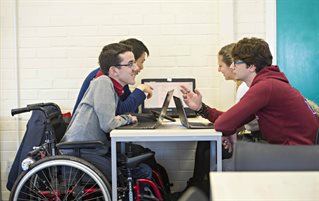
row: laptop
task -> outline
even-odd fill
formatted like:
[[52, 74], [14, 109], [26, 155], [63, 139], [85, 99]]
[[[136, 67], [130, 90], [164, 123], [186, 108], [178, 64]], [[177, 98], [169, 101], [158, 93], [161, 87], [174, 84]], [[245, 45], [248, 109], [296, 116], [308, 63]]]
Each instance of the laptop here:
[[189, 122], [184, 109], [183, 103], [180, 97], [173, 96], [177, 112], [181, 122], [184, 127], [191, 129], [213, 129], [214, 127], [215, 126], [211, 123], [197, 122]]
[[163, 103], [162, 108], [157, 118], [153, 117], [156, 115], [154, 114], [137, 114], [138, 122], [133, 124], [126, 125], [116, 128], [119, 129], [154, 129], [161, 125], [164, 118], [165, 118], [168, 107], [171, 99], [173, 95], [174, 89], [172, 89], [166, 93], [166, 96]]
[[[180, 86], [183, 85], [190, 89], [190, 90], [194, 90], [195, 88], [195, 79], [193, 78], [145, 78], [140, 81], [144, 84], [149, 84], [153, 89], [153, 94], [152, 98], [148, 99], [146, 99], [142, 105], [142, 113], [149, 113], [153, 111], [161, 112], [163, 100], [164, 99], [166, 91], [173, 89], [174, 89], [174, 96], [181, 97], [182, 99], [182, 94], [180, 91]], [[167, 115], [174, 117], [178, 117], [175, 106], [173, 102], [172, 101], [169, 105], [167, 112]], [[185, 107], [185, 109], [187, 117], [195, 117], [196, 115], [194, 111], [187, 107]]]

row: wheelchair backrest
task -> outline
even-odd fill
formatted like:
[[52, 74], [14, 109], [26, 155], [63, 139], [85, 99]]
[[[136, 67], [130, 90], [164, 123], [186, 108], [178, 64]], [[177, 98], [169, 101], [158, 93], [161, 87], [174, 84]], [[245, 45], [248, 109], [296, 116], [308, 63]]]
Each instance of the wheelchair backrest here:
[[54, 106], [45, 106], [45, 109], [48, 115], [49, 118], [50, 116], [50, 121], [52, 126], [54, 130], [54, 132], [56, 143], [60, 142], [60, 141], [64, 135], [66, 131], [67, 127], [67, 126], [63, 118], [63, 116], [59, 108], [57, 108]]
[[41, 110], [33, 110], [31, 105], [24, 108], [19, 108], [15, 110], [17, 111], [21, 109], [22, 112], [16, 112], [17, 114], [25, 112], [32, 111], [32, 114], [27, 124], [27, 128], [22, 140], [11, 168], [8, 176], [7, 189], [11, 190], [15, 180], [22, 171], [21, 162], [27, 157], [29, 152], [33, 150], [33, 147], [42, 145], [46, 139], [45, 133], [46, 127], [46, 122], [50, 120], [50, 124], [52, 127], [54, 132], [52, 138], [55, 138], [57, 144], [62, 138], [67, 128], [65, 123], [63, 119], [63, 116], [61, 112], [59, 107], [55, 104], [42, 104]]

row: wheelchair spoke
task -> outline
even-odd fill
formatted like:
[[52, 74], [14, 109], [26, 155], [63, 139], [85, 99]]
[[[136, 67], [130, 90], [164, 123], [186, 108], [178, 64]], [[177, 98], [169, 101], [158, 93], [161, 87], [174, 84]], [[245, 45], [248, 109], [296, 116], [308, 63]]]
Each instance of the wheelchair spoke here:
[[80, 196], [79, 199], [84, 197], [87, 196], [88, 196], [99, 191], [96, 190], [97, 188], [96, 182], [93, 186], [92, 184], [91, 187], [87, 189], [84, 188], [86, 187], [88, 183], [86, 184], [82, 187], [82, 191], [85, 192], [82, 196], [81, 194], [81, 198]]
[[[26, 192], [22, 191], [21, 190], [21, 194], [22, 194], [20, 198], [19, 196], [19, 200], [27, 200], [29, 201], [30, 199], [31, 198], [34, 198], [35, 200], [41, 198], [41, 200], [47, 200], [44, 196], [40, 194], [36, 191], [35, 192], [32, 188], [26, 187], [28, 190], [31, 190]], [[27, 197], [31, 197], [30, 198], [27, 198]], [[26, 197], [25, 199], [24, 197], [25, 197]]]
[[102, 196], [98, 196], [100, 197], [96, 197], [89, 199], [85, 199], [85, 201], [99, 200], [105, 200], [103, 198], [105, 197]]
[[54, 156], [55, 160], [45, 159], [40, 163], [29, 170], [19, 181], [18, 185], [15, 186], [10, 196], [10, 200], [15, 201], [23, 200], [36, 201], [50, 201], [54, 200], [59, 201], [70, 201], [76, 200], [80, 201], [89, 200], [100, 200], [111, 201], [110, 191], [109, 190], [110, 186], [104, 177], [95, 167], [80, 159], [68, 156]]
[[[48, 174], [49, 178], [48, 178], [46, 173], [43, 171], [41, 171], [41, 177], [38, 173], [39, 177], [40, 181], [41, 180], [41, 184], [39, 185], [43, 185], [47, 188], [50, 188], [47, 190], [55, 191], [53, 190], [57, 188], [53, 188], [52, 183], [52, 179], [54, 179], [54, 178], [51, 173], [51, 169], [50, 171], [51, 168], [48, 168], [48, 172], [49, 172]], [[44, 177], [44, 179], [42, 179], [40, 178]]]
[[[81, 192], [85, 192], [82, 194], [78, 194], [76, 197], [76, 199], [80, 199], [88, 195], [88, 192], [89, 190], [90, 192], [90, 188], [88, 191], [87, 190], [85, 190], [86, 185], [87, 187], [87, 183], [83, 185], [81, 189]], [[95, 186], [94, 184], [91, 188], [94, 189], [95, 187]], [[78, 197], [79, 196], [81, 197]]]
[[[77, 175], [79, 170], [74, 168], [69, 168], [63, 167], [64, 171], [63, 170], [64, 178], [63, 176], [65, 183], [66, 186], [65, 191], [65, 196], [63, 200], [67, 200], [71, 193], [73, 193], [73, 190], [75, 187], [74, 183], [75, 183], [74, 181], [76, 178], [75, 174], [76, 175]], [[74, 174], [73, 171], [73, 170], [76, 170]], [[67, 174], [69, 175], [66, 175]], [[73, 188], [72, 187], [73, 185]]]

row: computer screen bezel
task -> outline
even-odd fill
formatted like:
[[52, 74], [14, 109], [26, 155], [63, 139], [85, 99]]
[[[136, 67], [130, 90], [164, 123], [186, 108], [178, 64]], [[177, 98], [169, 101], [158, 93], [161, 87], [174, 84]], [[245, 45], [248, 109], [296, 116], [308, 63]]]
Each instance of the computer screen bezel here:
[[[141, 80], [142, 85], [143, 84], [145, 84], [153, 82], [160, 83], [174, 83], [179, 82], [182, 84], [183, 82], [188, 83], [192, 83], [193, 88], [192, 89], [193, 91], [196, 87], [196, 83], [195, 78], [145, 78]], [[149, 113], [152, 111], [161, 111], [161, 108], [159, 107], [153, 107], [145, 108], [145, 104], [143, 102], [142, 107], [142, 113]], [[169, 115], [173, 117], [178, 117], [178, 115], [175, 106], [171, 107], [169, 107], [167, 111], [167, 115]], [[196, 116], [196, 113], [192, 110], [189, 108], [185, 106], [185, 110], [188, 117], [192, 117]], [[179, 89], [175, 89], [176, 92], [180, 90]]]

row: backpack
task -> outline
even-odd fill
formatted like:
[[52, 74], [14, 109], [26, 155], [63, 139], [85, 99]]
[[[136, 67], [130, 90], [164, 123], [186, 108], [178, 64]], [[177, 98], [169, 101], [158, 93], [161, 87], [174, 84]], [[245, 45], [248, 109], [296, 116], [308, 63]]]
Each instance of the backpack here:
[[[162, 165], [157, 162], [154, 156], [149, 159], [143, 162], [144, 163], [148, 165], [152, 168], [153, 172], [157, 173], [159, 176], [161, 181], [156, 181], [158, 179], [154, 178], [154, 180], [157, 182], [162, 182], [164, 189], [162, 189], [164, 192], [164, 194], [170, 194], [171, 192], [170, 188], [171, 184], [166, 170]], [[154, 152], [153, 151], [140, 145], [129, 143], [128, 143], [126, 147], [126, 154], [128, 157], [132, 157], [147, 153], [152, 152]]]

